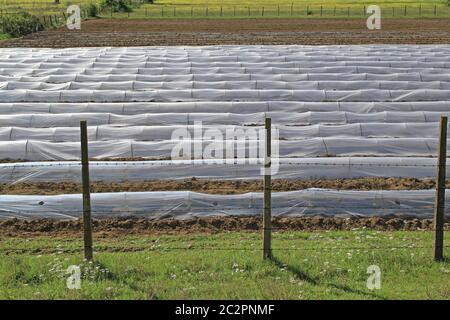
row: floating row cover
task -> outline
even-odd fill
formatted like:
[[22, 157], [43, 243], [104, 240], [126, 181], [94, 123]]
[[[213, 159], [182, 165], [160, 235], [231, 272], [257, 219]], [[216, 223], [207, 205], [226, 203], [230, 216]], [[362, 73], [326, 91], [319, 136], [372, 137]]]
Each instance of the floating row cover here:
[[[250, 193], [238, 195], [218, 195], [204, 194], [185, 191], [165, 192], [107, 193], [91, 194], [92, 211], [93, 217], [110, 217], [133, 216], [144, 217], [152, 219], [159, 219], [172, 217], [181, 219], [195, 217], [241, 215], [260, 216], [263, 209], [262, 193]], [[433, 212], [434, 198], [434, 190], [402, 191], [338, 191], [314, 189], [300, 191], [272, 193], [272, 215], [277, 216], [308, 216], [312, 215], [377, 216], [391, 215], [404, 216], [431, 217]], [[0, 195], [0, 218], [50, 218], [67, 219], [80, 218], [82, 214], [82, 196], [78, 194], [70, 195], [44, 196]], [[448, 205], [450, 200], [446, 199]]]
[[209, 89], [226, 90], [273, 90], [277, 89], [286, 90], [358, 90], [369, 89], [392, 90], [414, 90], [427, 89], [450, 90], [450, 82], [444, 81], [432, 81], [428, 82], [414, 81], [305, 81], [297, 81], [293, 82], [279, 81], [268, 81], [260, 80], [258, 81], [201, 81], [179, 82], [151, 82], [133, 81], [111, 82], [69, 82], [59, 83], [35, 82], [23, 82], [11, 81], [0, 82], [0, 90], [41, 90], [50, 91], [73, 90], [133, 90], [138, 91], [171, 90]]
[[[75, 60], [70, 60], [62, 62], [14, 62], [7, 60], [0, 61], [0, 68], [9, 69], [23, 69], [46, 70], [59, 68], [66, 69], [80, 68], [101, 69], [107, 69], [111, 68], [120, 69], [153, 69], [180, 70], [180, 74], [185, 70], [190, 70], [190, 73], [203, 72], [213, 69], [226, 70], [239, 70], [250, 73], [267, 73], [267, 70], [291, 73], [293, 72], [286, 70], [309, 68], [334, 67], [342, 66], [351, 67], [373, 67], [396, 68], [450, 68], [450, 62], [442, 61], [442, 58], [436, 58], [435, 61], [421, 61], [413, 60], [407, 61], [399, 59], [386, 60], [382, 61], [374, 61], [369, 58], [363, 60], [337, 61], [314, 61], [310, 59], [306, 61], [300, 58], [293, 62], [282, 61], [265, 57], [263, 62], [241, 62], [234, 60], [237, 58], [221, 57], [211, 57], [202, 61], [182, 61], [174, 59], [169, 61], [156, 61], [141, 61], [108, 61], [102, 62], [89, 59], [79, 61]], [[229, 60], [220, 62], [220, 59]]]
[[448, 112], [450, 109], [450, 101], [410, 102], [317, 102], [281, 101], [236, 102], [210, 101], [208, 102], [166, 102], [162, 103], [154, 102], [105, 103], [4, 103], [0, 102], [0, 114], [53, 113], [109, 113], [121, 115], [134, 115], [150, 113], [225, 113], [248, 114], [262, 112], [287, 112], [291, 113], [318, 112], [330, 112], [343, 111], [362, 114], [369, 113], [376, 113], [388, 111], [409, 112], [416, 111], [439, 112]]
[[[171, 141], [173, 130], [186, 128], [191, 133], [200, 120], [205, 129], [216, 129], [221, 133], [229, 126], [249, 126], [236, 128], [260, 130], [266, 117], [271, 117], [274, 126], [280, 128], [280, 159], [273, 158], [274, 164], [279, 163], [273, 179], [352, 178], [370, 176], [432, 178], [436, 170], [437, 124], [441, 115], [450, 114], [450, 46], [365, 45], [361, 46], [240, 46], [35, 49], [29, 48], [0, 49], [0, 153], [2, 158], [37, 160], [58, 160], [53, 162], [0, 163], [0, 183], [79, 181], [81, 169], [78, 162], [58, 162], [65, 159], [79, 159], [79, 120], [88, 120], [91, 157], [135, 157], [168, 158], [178, 141]], [[345, 214], [380, 215], [389, 214], [431, 216], [434, 191], [338, 192], [326, 190], [306, 190], [297, 192], [273, 194], [274, 215]], [[93, 194], [94, 216], [138, 214], [153, 218], [221, 214], [261, 214], [261, 194], [226, 196], [207, 195], [185, 192], [157, 192], [152, 193]], [[90, 162], [91, 181], [131, 181], [197, 178], [208, 179], [261, 179], [262, 159], [230, 159], [225, 163], [220, 158], [184, 161]], [[4, 217], [80, 217], [82, 200], [79, 195], [55, 196], [0, 196], [0, 211]], [[239, 152], [245, 151], [249, 157], [260, 155], [262, 141], [259, 137], [251, 146], [237, 146]], [[209, 145], [210, 139], [203, 136], [203, 143]]]
[[[250, 140], [234, 141], [231, 146], [231, 153], [226, 153], [230, 143], [225, 140], [185, 140], [141, 141], [119, 140], [95, 141], [89, 142], [89, 156], [94, 159], [111, 158], [188, 159], [220, 159], [227, 157], [251, 158], [264, 156], [264, 140]], [[282, 140], [272, 143], [272, 154], [282, 157], [359, 156], [407, 156], [432, 157], [437, 154], [438, 146], [438, 140], [434, 138], [350, 138], [342, 137], [330, 138], [315, 138], [300, 140]], [[21, 140], [19, 141], [0, 141], [0, 154], [7, 159], [18, 159], [32, 161], [59, 160], [73, 160], [80, 159], [80, 142], [63, 142], [59, 143], [31, 140]], [[195, 149], [200, 150], [201, 154], [196, 154]]]
[[[431, 123], [359, 123], [339, 125], [325, 125], [321, 124], [306, 126], [277, 126], [276, 128], [279, 132], [279, 140], [298, 140], [323, 137], [360, 137], [371, 138], [375, 137], [400, 138], [435, 138], [439, 125], [436, 121]], [[260, 138], [264, 137], [263, 133], [264, 127], [260, 126], [255, 126], [197, 125], [135, 126], [124, 127], [111, 125], [101, 125], [87, 127], [89, 141], [98, 141], [127, 139], [141, 141], [158, 141], [175, 139], [174, 132], [185, 131], [189, 136], [194, 138], [197, 133], [200, 140], [212, 132], [220, 132], [224, 140], [229, 140], [246, 133], [248, 138], [253, 132]], [[36, 140], [41, 141], [66, 142], [75, 142], [80, 141], [80, 130], [76, 127], [60, 127], [38, 128], [14, 127], [0, 127], [0, 141]]]
[[236, 81], [245, 81], [282, 82], [293, 83], [301, 81], [344, 81], [342, 82], [354, 81], [358, 83], [389, 82], [429, 82], [450, 81], [450, 74], [444, 73], [430, 72], [415, 72], [383, 74], [371, 73], [311, 73], [291, 74], [229, 73], [186, 74], [180, 75], [172, 75], [164, 74], [160, 75], [130, 74], [123, 73], [117, 74], [81, 74], [77, 73], [63, 74], [55, 74], [39, 76], [20, 75], [16, 76], [10, 75], [0, 75], [0, 82], [44, 83], [55, 84], [72, 82], [83, 83], [108, 82], [121, 82], [134, 81], [147, 83], [174, 82], [213, 82]]
[[[176, 75], [191, 75], [198, 76], [202, 75], [219, 74], [251, 75], [251, 79], [258, 79], [260, 75], [287, 75], [328, 74], [367, 74], [382, 75], [418, 73], [427, 75], [432, 74], [445, 75], [448, 71], [450, 64], [446, 63], [440, 67], [420, 67], [414, 68], [414, 66], [404, 67], [368, 66], [319, 66], [321, 65], [299, 68], [254, 67], [252, 68], [236, 67], [188, 68], [131, 68], [97, 67], [99, 68], [68, 66], [58, 67], [47, 69], [20, 68], [8, 67], [0, 68], [0, 75], [10, 77], [34, 76], [32, 77], [61, 76], [88, 75], [93, 76], [126, 74], [126, 76], [133, 75], [157, 76]], [[407, 76], [407, 79], [412, 81], [413, 75], [410, 80]], [[444, 76], [443, 80], [447, 79]]]
[[149, 113], [134, 115], [119, 115], [111, 113], [77, 113], [47, 114], [14, 114], [0, 115], [0, 126], [4, 127], [13, 126], [29, 128], [78, 127], [81, 120], [86, 120], [92, 126], [111, 124], [125, 126], [132, 126], [189, 125], [193, 125], [197, 122], [207, 125], [263, 125], [265, 117], [271, 117], [273, 125], [301, 125], [305, 126], [315, 124], [339, 124], [362, 123], [401, 123], [407, 122], [424, 123], [428, 122], [437, 123], [442, 115], [450, 115], [450, 111], [441, 112], [425, 111], [412, 111], [408, 112], [390, 111], [362, 114], [343, 111], [333, 111], [331, 112], [304, 112], [300, 113], [278, 112], [264, 112], [248, 114], [232, 113]]
[[7, 102], [121, 102], [134, 101], [139, 102], [148, 101], [165, 102], [188, 101], [265, 101], [270, 100], [293, 101], [309, 101], [313, 102], [330, 101], [368, 102], [375, 101], [441, 101], [450, 99], [450, 90], [428, 89], [406, 90], [366, 89], [356, 90], [288, 90], [277, 89], [263, 90], [252, 90], [238, 89], [234, 90], [210, 89], [194, 89], [190, 90], [182, 89], [178, 90], [160, 89], [146, 91], [102, 90], [62, 90], [52, 91], [19, 89], [17, 90], [0, 90], [0, 101]]
[[[90, 181], [103, 181], [107, 182], [122, 181], [165, 180], [175, 180], [188, 179], [194, 177], [201, 179], [216, 180], [261, 180], [263, 159], [229, 159], [220, 161], [204, 159], [205, 160], [139, 161], [90, 161]], [[322, 158], [272, 158], [274, 166], [272, 170], [274, 179], [322, 179], [353, 178], [373, 176], [378, 177], [397, 177], [434, 178], [436, 171], [436, 158], [398, 157], [385, 158], [381, 157], [326, 157]], [[4, 163], [0, 164], [0, 183], [7, 184], [14, 184], [24, 182], [59, 182], [63, 181], [80, 182], [81, 176], [81, 165], [77, 162], [55, 162], [46, 162]], [[447, 172], [450, 172], [450, 164], [447, 164]]]

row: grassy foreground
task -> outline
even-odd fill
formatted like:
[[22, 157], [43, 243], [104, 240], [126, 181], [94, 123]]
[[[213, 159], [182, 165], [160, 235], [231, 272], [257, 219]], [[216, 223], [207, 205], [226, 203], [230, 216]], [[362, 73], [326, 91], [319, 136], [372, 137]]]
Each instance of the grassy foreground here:
[[[310, 232], [286, 232], [273, 234], [274, 261], [262, 261], [260, 233], [224, 233], [214, 234], [114, 236], [104, 235], [95, 237], [95, 263], [90, 264], [82, 261], [82, 241], [77, 237], [0, 238], [0, 299], [237, 299], [450, 299], [450, 260], [440, 263], [433, 262], [431, 258], [432, 233], [423, 231], [405, 232], [356, 231]], [[66, 271], [69, 265], [81, 265], [82, 274], [81, 290], [67, 289], [66, 284], [68, 275]], [[367, 268], [372, 265], [378, 265], [381, 271], [381, 290], [367, 290]], [[445, 256], [450, 257], [449, 242], [446, 241]]]

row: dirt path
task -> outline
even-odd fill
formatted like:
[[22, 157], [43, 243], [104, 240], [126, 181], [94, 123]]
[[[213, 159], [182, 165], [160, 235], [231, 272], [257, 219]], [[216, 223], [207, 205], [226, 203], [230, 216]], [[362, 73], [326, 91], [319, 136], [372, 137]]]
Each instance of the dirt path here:
[[[129, 192], [152, 191], [173, 191], [188, 190], [205, 193], [218, 194], [236, 194], [250, 192], [263, 191], [262, 181], [232, 181], [226, 180], [220, 181], [193, 179], [188, 180], [156, 181], [135, 181], [113, 182], [97, 182], [92, 184], [91, 191], [95, 193], [108, 192]], [[431, 179], [399, 178], [376, 178], [369, 178], [326, 180], [322, 179], [314, 180], [273, 180], [272, 187], [275, 192], [300, 190], [310, 188], [321, 188], [341, 190], [414, 190], [431, 189], [435, 187], [435, 182]], [[36, 183], [0, 184], [0, 194], [46, 195], [81, 193], [81, 184], [73, 182], [38, 182]], [[450, 179], [446, 186], [450, 188]]]
[[266, 19], [200, 20], [183, 19], [171, 20], [98, 19], [83, 22], [81, 31], [72, 31], [62, 28], [30, 35], [20, 39], [11, 40], [0, 42], [0, 46], [9, 47], [66, 47], [89, 46], [138, 46], [161, 45], [209, 45], [242, 44], [358, 44], [427, 44], [450, 43], [450, 19], [382, 19], [382, 30], [376, 31], [367, 31], [365, 19]]

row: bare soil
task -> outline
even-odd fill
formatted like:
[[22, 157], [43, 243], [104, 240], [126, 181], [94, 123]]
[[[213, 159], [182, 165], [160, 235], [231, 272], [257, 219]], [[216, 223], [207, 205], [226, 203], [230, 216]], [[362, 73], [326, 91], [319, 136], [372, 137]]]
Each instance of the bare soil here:
[[[230, 216], [224, 217], [193, 218], [188, 220], [165, 219], [161, 220], [153, 220], [138, 218], [110, 218], [93, 221], [94, 233], [99, 236], [104, 235], [142, 234], [156, 234], [211, 233], [245, 231], [260, 231], [262, 227], [262, 219], [258, 217], [242, 217]], [[432, 220], [428, 219], [385, 217], [360, 218], [356, 217], [347, 218], [314, 216], [315, 217], [277, 217], [273, 219], [273, 228], [275, 232], [292, 231], [352, 230], [359, 229], [384, 230], [392, 231], [397, 230], [413, 231], [420, 230], [432, 230]], [[0, 220], [0, 234], [5, 237], [18, 236], [61, 235], [82, 235], [82, 220], [70, 220], [36, 219], [31, 220], [11, 219], [9, 220]], [[446, 218], [445, 230], [450, 230], [450, 219]]]
[[[218, 180], [206, 180], [193, 178], [186, 180], [165, 180], [143, 181], [104, 182], [100, 181], [91, 184], [91, 192], [95, 193], [112, 192], [131, 192], [154, 191], [181, 191], [188, 190], [198, 192], [214, 194], [242, 194], [240, 193], [263, 191], [263, 186], [262, 181]], [[375, 178], [341, 179], [293, 180], [277, 179], [272, 181], [272, 190], [276, 192], [300, 190], [311, 188], [320, 188], [340, 190], [419, 190], [435, 188], [435, 183], [433, 179], [399, 178]], [[0, 194], [17, 195], [48, 195], [82, 193], [81, 183], [71, 182], [36, 182], [30, 183], [24, 182], [15, 184], [0, 184]], [[446, 184], [450, 189], [450, 179]]]
[[450, 19], [423, 19], [383, 19], [382, 30], [369, 31], [366, 27], [366, 21], [362, 19], [235, 19], [229, 20], [223, 19], [171, 19], [163, 20], [141, 19], [99, 19], [84, 21], [81, 30], [69, 30], [64, 27], [58, 29], [36, 33], [19, 39], [6, 40], [0, 43], [0, 47], [59, 47], [122, 46], [197, 45], [242, 45], [261, 44], [282, 45], [293, 44], [316, 45], [351, 44], [450, 44]]

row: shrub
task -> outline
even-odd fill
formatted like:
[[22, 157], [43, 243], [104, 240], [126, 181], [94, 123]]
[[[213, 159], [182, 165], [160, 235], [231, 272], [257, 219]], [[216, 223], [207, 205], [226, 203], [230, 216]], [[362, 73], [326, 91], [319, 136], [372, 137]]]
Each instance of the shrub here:
[[28, 13], [25, 12], [14, 15], [3, 16], [0, 20], [0, 22], [3, 26], [4, 33], [8, 34], [14, 37], [17, 37], [29, 34], [35, 32], [45, 30], [43, 25], [36, 16], [31, 15]]
[[98, 15], [98, 10], [99, 12], [97, 5], [96, 5], [92, 3], [90, 4], [89, 5], [87, 11], [88, 12], [88, 16], [91, 17], [97, 17]]
[[113, 12], [130, 12], [133, 10], [132, 7], [132, 2], [129, 0], [102, 0], [101, 5], [100, 5], [102, 10], [107, 10], [105, 9], [113, 10]]

